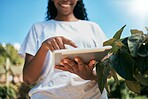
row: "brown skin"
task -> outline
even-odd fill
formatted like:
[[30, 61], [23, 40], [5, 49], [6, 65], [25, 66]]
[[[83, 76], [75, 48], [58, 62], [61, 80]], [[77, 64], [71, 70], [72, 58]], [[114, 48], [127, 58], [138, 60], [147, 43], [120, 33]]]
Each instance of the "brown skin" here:
[[34, 56], [27, 54], [26, 54], [24, 67], [23, 70], [23, 79], [25, 83], [29, 85], [32, 84], [37, 81], [38, 77], [39, 78], [42, 71], [46, 55], [49, 50], [51, 51], [61, 49], [65, 49], [65, 44], [70, 45], [76, 48], [77, 46], [70, 40], [64, 37], [59, 36], [57, 37], [50, 38], [44, 41], [41, 46], [39, 50], [38, 51], [35, 56]]
[[56, 8], [57, 8], [57, 11], [58, 13], [55, 19], [55, 20], [64, 21], [75, 21], [79, 20], [75, 17], [73, 12], [74, 8], [75, 7], [78, 0], [53, 0], [54, 3]]
[[96, 76], [93, 71], [94, 65], [96, 62], [95, 60], [89, 60], [91, 61], [87, 64], [85, 64], [81, 58], [77, 57], [75, 57], [74, 60], [68, 59], [61, 60], [61, 65], [56, 65], [55, 67], [56, 69], [60, 69], [66, 71], [68, 71], [72, 73], [76, 74], [83, 79], [88, 80], [96, 80]]
[[[49, 51], [53, 52], [52, 51], [56, 50], [65, 49], [65, 45], [69, 45], [75, 48], [77, 47], [74, 42], [66, 38], [61, 36], [59, 36], [55, 37], [49, 38], [43, 42], [40, 48], [36, 54], [37, 55], [33, 56], [29, 54], [26, 53], [25, 62], [23, 70], [23, 79], [25, 83], [29, 85], [35, 83], [38, 79], [40, 76], [43, 69], [44, 63], [46, 56], [47, 52]], [[62, 60], [60, 65], [55, 66], [56, 69], [60, 69], [66, 71], [68, 71], [72, 73], [76, 74], [80, 77], [86, 80], [96, 80], [96, 76], [97, 75], [93, 74], [93, 70], [95, 62], [96, 61], [92, 60], [87, 64], [84, 63], [83, 60], [78, 57], [77, 56], [74, 60], [66, 59]], [[77, 21], [78, 19], [74, 16], [73, 11], [74, 8], [77, 2], [77, 0], [55, 0], [53, 1], [57, 9], [58, 13], [55, 19], [55, 20], [64, 21]]]

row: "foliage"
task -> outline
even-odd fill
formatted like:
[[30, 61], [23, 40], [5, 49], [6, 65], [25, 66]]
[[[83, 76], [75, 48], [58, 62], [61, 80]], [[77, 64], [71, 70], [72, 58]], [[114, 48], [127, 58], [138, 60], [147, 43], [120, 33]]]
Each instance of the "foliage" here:
[[17, 98], [18, 99], [29, 99], [29, 97], [28, 93], [35, 85], [35, 84], [28, 86], [24, 83], [21, 83], [21, 85], [18, 89], [18, 94], [19, 94]]
[[6, 44], [6, 45], [4, 48], [0, 43], [0, 65], [4, 65], [6, 61], [6, 58], [9, 58], [12, 64], [16, 65], [21, 64], [23, 63], [23, 59], [18, 55], [18, 51], [10, 44]]
[[0, 43], [0, 65], [3, 65], [6, 61], [6, 57], [8, 56], [6, 51], [2, 45]]
[[101, 62], [96, 64], [96, 68], [98, 79], [98, 85], [101, 92], [103, 91], [104, 87], [106, 87], [107, 83], [107, 77], [109, 76], [110, 72], [111, 74], [117, 83], [119, 84], [117, 74], [121, 76], [124, 79], [127, 86], [130, 90], [138, 94], [141, 94], [141, 91], [143, 88], [148, 86], [148, 34], [145, 34], [141, 31], [134, 29], [135, 30], [131, 30], [131, 36], [124, 38], [120, 39], [122, 33], [125, 27], [124, 25], [120, 30], [116, 32], [116, 33], [112, 38], [107, 41], [104, 42], [104, 46], [108, 46], [108, 45], [112, 46], [111, 52], [110, 53], [110, 57], [105, 60], [104, 60]]
[[16, 94], [15, 89], [11, 86], [0, 86], [0, 99], [15, 99], [16, 98]]
[[139, 95], [129, 90], [126, 85], [124, 80], [119, 80], [120, 85], [116, 83], [115, 82], [113, 79], [110, 79], [109, 78], [108, 83], [110, 89], [110, 93], [108, 93], [108, 97], [110, 98], [119, 99], [147, 99], [148, 97], [148, 96], [145, 95], [141, 96], [143, 95]]
[[29, 99], [29, 97], [28, 93], [30, 90], [31, 89], [36, 85], [34, 84], [30, 86], [28, 86], [24, 83], [21, 83], [15, 84], [11, 82], [12, 83], [8, 86], [1, 84], [0, 85], [0, 99]]

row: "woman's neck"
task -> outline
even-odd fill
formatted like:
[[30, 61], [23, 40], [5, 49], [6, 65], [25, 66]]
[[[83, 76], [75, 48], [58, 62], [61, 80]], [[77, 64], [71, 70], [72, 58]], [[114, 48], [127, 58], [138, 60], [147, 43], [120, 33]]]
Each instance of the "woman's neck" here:
[[56, 16], [55, 20], [62, 21], [76, 21], [80, 19], [78, 19], [74, 16], [73, 15], [71, 16]]

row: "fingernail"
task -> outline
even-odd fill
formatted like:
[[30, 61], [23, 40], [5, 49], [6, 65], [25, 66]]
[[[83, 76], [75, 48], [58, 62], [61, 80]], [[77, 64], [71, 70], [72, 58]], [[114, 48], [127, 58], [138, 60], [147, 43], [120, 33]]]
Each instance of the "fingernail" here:
[[63, 61], [64, 63], [68, 63], [68, 61], [66, 60]]
[[97, 61], [93, 60], [93, 64], [97, 63], [95, 62]]
[[76, 59], [75, 57], [75, 61], [78, 61], [77, 57]]
[[63, 65], [63, 62], [60, 62], [60, 65]]

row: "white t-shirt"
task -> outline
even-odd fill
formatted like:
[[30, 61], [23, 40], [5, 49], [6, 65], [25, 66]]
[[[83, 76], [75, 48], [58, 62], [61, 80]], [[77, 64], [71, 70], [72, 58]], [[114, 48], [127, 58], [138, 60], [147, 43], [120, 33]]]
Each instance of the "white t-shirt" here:
[[[89, 48], [100, 47], [106, 39], [105, 35], [97, 24], [93, 22], [81, 20], [72, 22], [59, 21], [53, 20], [37, 23], [32, 26], [23, 43], [19, 51], [19, 55], [20, 53], [24, 58], [26, 53], [30, 54], [34, 56], [36, 54], [42, 43], [42, 42], [51, 37], [58, 36], [63, 36], [73, 41], [78, 47], [79, 48]], [[43, 67], [42, 73], [39, 79], [37, 84], [34, 88], [30, 90], [29, 95], [32, 98], [39, 99], [45, 97], [43, 98], [50, 99], [106, 99], [107, 97], [106, 90], [103, 91], [102, 95], [101, 95], [96, 82], [94, 81], [88, 80], [84, 80], [82, 79], [78, 76], [69, 72], [60, 70], [54, 68], [54, 65], [52, 65], [52, 55], [50, 51], [48, 51], [44, 64], [44, 69]], [[65, 46], [70, 49], [73, 47], [69, 46]]]

